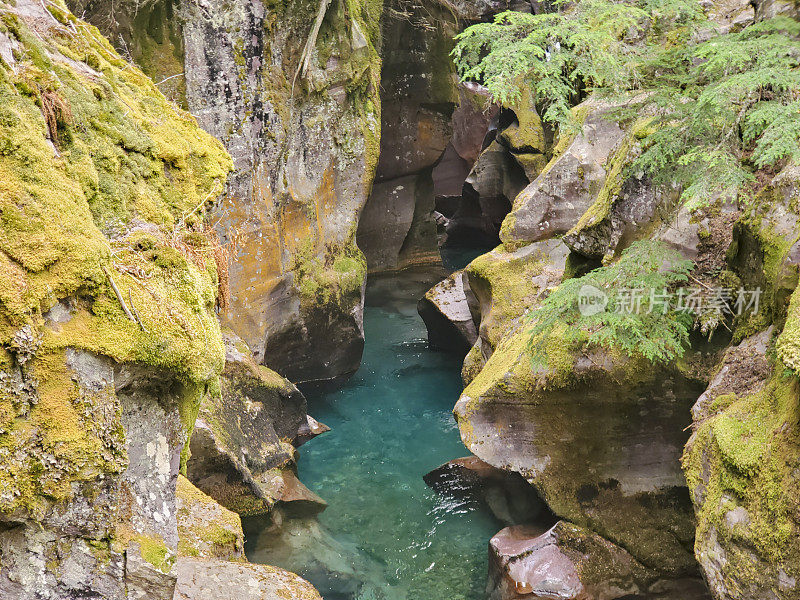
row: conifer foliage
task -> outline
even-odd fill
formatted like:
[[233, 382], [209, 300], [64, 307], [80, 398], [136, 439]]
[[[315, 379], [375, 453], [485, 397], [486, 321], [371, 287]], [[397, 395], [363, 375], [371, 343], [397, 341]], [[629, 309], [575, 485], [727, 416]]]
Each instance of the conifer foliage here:
[[[682, 355], [687, 344], [694, 319], [693, 315], [666, 300], [677, 285], [686, 281], [694, 265], [661, 242], [646, 240], [634, 243], [622, 253], [618, 262], [594, 270], [579, 278], [567, 279], [546, 298], [540, 307], [530, 313], [528, 317], [531, 321], [530, 346], [533, 364], [546, 365], [551, 340], [557, 338], [569, 347], [603, 347], [618, 351], [628, 356], [641, 356], [652, 362], [668, 362]], [[584, 314], [579, 304], [587, 292], [605, 295], [608, 302], [593, 314]]]
[[533, 92], [544, 120], [563, 129], [574, 126], [571, 108], [590, 92], [627, 100], [627, 108], [619, 112], [618, 118], [649, 115], [649, 122], [642, 135], [643, 153], [630, 168], [646, 171], [658, 182], [682, 186], [684, 199], [700, 205], [721, 193], [735, 194], [755, 180], [755, 172], [800, 157], [800, 23], [787, 17], [777, 17], [753, 24], [738, 32], [717, 35], [696, 0], [581, 0], [556, 3], [557, 12], [535, 15], [512, 12], [500, 13], [493, 22], [474, 25], [459, 35], [452, 55], [463, 78], [484, 83], [496, 101], [509, 106], [527, 85]]

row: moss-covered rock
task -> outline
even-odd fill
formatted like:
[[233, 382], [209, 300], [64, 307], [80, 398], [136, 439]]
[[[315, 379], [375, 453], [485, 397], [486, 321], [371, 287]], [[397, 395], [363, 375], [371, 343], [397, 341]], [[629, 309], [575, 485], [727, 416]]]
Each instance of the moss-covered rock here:
[[[728, 254], [730, 266], [740, 277], [745, 288], [751, 290], [761, 290], [758, 311], [751, 314], [739, 324], [740, 329], [754, 333], [774, 322], [781, 329], [789, 314], [790, 299], [798, 284], [798, 274], [800, 270], [800, 207], [797, 199], [800, 192], [800, 166], [789, 165], [771, 180], [760, 192], [735, 225], [732, 245]], [[789, 322], [786, 327], [790, 333], [794, 327]], [[790, 351], [782, 342], [785, 351]]]
[[275, 503], [287, 494], [284, 471], [294, 469], [295, 444], [299, 444], [298, 438], [308, 427], [305, 398], [294, 385], [273, 371], [255, 362], [249, 348], [234, 334], [226, 332], [224, 336], [226, 349], [226, 365], [218, 388], [210, 390], [203, 399], [192, 438], [186, 473], [192, 483], [225, 507], [245, 516], [267, 513]]
[[214, 244], [204, 232], [202, 218], [223, 187], [231, 160], [221, 145], [198, 127], [193, 117], [170, 104], [143, 73], [122, 59], [96, 29], [74, 17], [62, 4], [21, 0], [0, 5], [0, 121], [0, 270], [0, 357], [0, 513], [3, 562], [0, 589], [14, 597], [67, 598], [90, 589], [114, 598], [123, 592], [170, 599], [175, 578], [168, 573], [176, 545], [175, 486], [181, 451], [191, 431], [202, 393], [222, 369], [224, 353], [215, 308], [219, 283]]
[[181, 474], [177, 483], [178, 556], [197, 558], [217, 558], [225, 560], [243, 560], [244, 536], [239, 515], [223, 507], [199, 490]]
[[691, 507], [679, 464], [681, 449], [688, 435], [683, 432], [688, 423], [688, 409], [700, 393], [699, 385], [673, 370], [656, 369], [641, 359], [625, 359], [607, 352], [562, 346], [553, 341], [547, 352], [549, 367], [543, 370], [532, 365], [529, 324], [521, 323], [506, 334], [480, 372], [465, 389], [454, 410], [464, 444], [488, 464], [522, 473], [538, 490], [554, 514], [589, 529], [622, 546], [647, 567], [672, 576], [691, 574], [696, 567], [691, 552], [693, 533]]
[[566, 248], [558, 239], [529, 245], [517, 251], [509, 252], [502, 246], [475, 259], [464, 271], [468, 282], [469, 298], [472, 302], [473, 321], [479, 324], [478, 339], [467, 356], [462, 373], [464, 382], [468, 384], [487, 361], [508, 330], [532, 307], [545, 297], [549, 288], [555, 286], [561, 281], [567, 252]]
[[686, 447], [683, 463], [697, 515], [696, 555], [715, 598], [722, 600], [745, 598], [797, 599], [800, 558], [800, 503], [800, 444], [797, 419], [800, 389], [796, 376], [786, 374], [779, 364], [769, 369], [748, 370], [747, 363], [762, 360], [753, 340], [746, 340], [726, 356], [715, 379], [695, 412], [694, 432]]

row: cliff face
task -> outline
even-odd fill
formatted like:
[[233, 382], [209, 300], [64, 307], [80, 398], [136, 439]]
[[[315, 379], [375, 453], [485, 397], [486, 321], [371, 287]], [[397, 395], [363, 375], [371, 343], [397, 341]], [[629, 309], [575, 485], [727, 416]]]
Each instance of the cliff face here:
[[202, 221], [222, 190], [232, 162], [220, 143], [200, 129], [192, 116], [170, 104], [143, 73], [121, 58], [96, 29], [74, 17], [63, 5], [20, 0], [0, 6], [0, 215], [0, 266], [3, 282], [0, 303], [0, 593], [3, 598], [77, 598], [82, 597], [172, 599], [178, 573], [173, 568], [178, 547], [176, 483], [203, 396], [216, 385], [226, 358], [215, 308], [225, 267], [215, 235]]
[[362, 309], [366, 263], [354, 240], [358, 219], [369, 193], [378, 158], [381, 122], [379, 36], [380, 1], [308, 0], [280, 3], [261, 1], [228, 4], [158, 0], [154, 2], [122, 2], [111, 9], [108, 2], [74, 2], [74, 11], [87, 17], [131, 56], [165, 91], [188, 108], [204, 129], [222, 141], [235, 161], [225, 200], [217, 207], [212, 221], [231, 259], [230, 300], [221, 313], [222, 321], [251, 347], [257, 360], [295, 381], [324, 380], [350, 375], [358, 366], [363, 345]]
[[219, 209], [218, 231], [234, 257], [230, 274], [231, 301], [222, 318], [253, 349], [257, 358], [293, 381], [334, 378], [356, 370], [364, 341], [361, 320], [365, 261], [354, 243], [357, 221], [371, 185], [377, 159], [380, 133], [379, 60], [375, 47], [381, 2], [303, 1], [275, 4], [250, 2], [227, 6], [188, 2], [183, 7], [187, 102], [203, 127], [225, 142], [237, 165], [229, 196]]
[[64, 7], [22, 1], [0, 6], [2, 120], [0, 261], [3, 272], [1, 353], [0, 442], [1, 596], [63, 598], [98, 592], [110, 598], [131, 597], [171, 598], [174, 576], [168, 573], [177, 542], [174, 489], [183, 451], [204, 389], [221, 371], [225, 354], [214, 309], [219, 284], [214, 247], [199, 218], [222, 188], [231, 163], [221, 144], [199, 129], [192, 117], [169, 104], [146, 77], [119, 57], [97, 30], [76, 19]]

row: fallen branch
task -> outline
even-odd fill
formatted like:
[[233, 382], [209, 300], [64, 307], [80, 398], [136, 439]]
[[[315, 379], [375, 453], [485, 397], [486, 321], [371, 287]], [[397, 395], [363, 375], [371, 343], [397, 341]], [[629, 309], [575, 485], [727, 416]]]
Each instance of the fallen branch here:
[[136, 319], [127, 306], [123, 298], [110, 273], [106, 267], [101, 265], [101, 267], [108, 278], [111, 286], [126, 315], [131, 321], [136, 322]]
[[291, 96], [293, 97], [294, 88], [297, 77], [301, 74], [304, 76], [308, 68], [311, 56], [315, 47], [319, 32], [331, 0], [320, 0], [318, 11], [314, 24], [305, 45], [296, 71], [293, 79]]
[[129, 287], [128, 289], [129, 301], [133, 312], [136, 318], [136, 321], [144, 332], [146, 333], [148, 332], [143, 323], [136, 309], [133, 301], [131, 291]]

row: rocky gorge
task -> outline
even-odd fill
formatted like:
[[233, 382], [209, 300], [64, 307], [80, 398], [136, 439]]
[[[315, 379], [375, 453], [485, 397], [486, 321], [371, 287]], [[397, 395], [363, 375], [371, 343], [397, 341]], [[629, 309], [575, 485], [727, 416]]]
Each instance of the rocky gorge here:
[[[165, 599], [479, 600], [563, 599], [788, 600], [800, 598], [800, 290], [800, 155], [795, 104], [800, 82], [800, 15], [795, 4], [773, 0], [686, 3], [673, 15], [670, 2], [649, 3], [357, 0], [207, 2], [199, 0], [0, 0], [0, 599]], [[485, 27], [515, 28], [520, 14], [527, 44], [543, 22], [547, 41], [508, 95], [493, 80], [516, 68], [518, 54], [504, 53], [500, 75], [491, 70], [491, 42], [472, 53], [466, 44]], [[652, 159], [682, 121], [703, 140], [725, 131], [704, 171], [724, 170], [731, 160], [718, 149], [735, 137], [737, 171], [721, 187], [683, 177], [701, 150]], [[591, 61], [621, 73], [631, 67], [615, 57], [620, 42], [629, 60], [647, 47], [700, 48], [677, 76], [661, 54], [614, 94], [575, 49], [589, 47]], [[554, 65], [569, 45], [578, 66], [557, 122], [548, 77], [536, 65]], [[584, 312], [587, 294], [613, 306], [620, 289], [651, 311], [637, 321]], [[694, 319], [651, 309], [655, 298], [692, 289]], [[652, 75], [697, 112], [677, 119], [656, 90], [638, 84]], [[689, 94], [711, 80], [722, 62], [721, 90], [744, 90], [736, 102]], [[576, 20], [590, 14], [561, 46], [558, 16]], [[611, 22], [613, 43], [592, 34]], [[775, 140], [791, 148], [757, 154]], [[710, 130], [696, 114], [711, 105]], [[713, 52], [740, 43], [725, 61]], [[746, 116], [724, 126], [727, 111]]]

